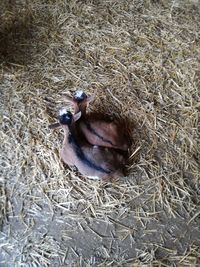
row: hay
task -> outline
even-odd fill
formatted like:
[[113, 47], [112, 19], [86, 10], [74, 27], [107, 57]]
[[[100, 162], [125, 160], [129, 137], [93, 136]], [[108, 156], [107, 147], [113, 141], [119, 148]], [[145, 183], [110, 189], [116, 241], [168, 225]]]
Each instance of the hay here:
[[[200, 256], [199, 201], [200, 188], [199, 169], [199, 51], [199, 33], [200, 26], [198, 1], [70, 1], [59, 0], [55, 1], [3, 1], [1, 3], [0, 15], [1, 104], [1, 168], [0, 191], [1, 228], [0, 237], [1, 243], [0, 266], [73, 266], [154, 266], [197, 266]], [[59, 131], [49, 132], [48, 125], [54, 121], [59, 109], [67, 104], [62, 100], [63, 92], [74, 91], [78, 87], [90, 94], [97, 90], [97, 98], [90, 111], [100, 111], [118, 119], [125, 118], [128, 123], [129, 131], [134, 141], [130, 151], [129, 175], [113, 183], [87, 180], [61, 163], [59, 152], [63, 136]]]

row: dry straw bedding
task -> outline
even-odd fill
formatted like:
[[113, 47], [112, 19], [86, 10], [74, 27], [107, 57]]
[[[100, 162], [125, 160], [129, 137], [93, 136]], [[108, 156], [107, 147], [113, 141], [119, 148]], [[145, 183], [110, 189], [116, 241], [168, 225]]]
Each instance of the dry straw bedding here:
[[[199, 200], [200, 189], [199, 170], [199, 124], [200, 48], [199, 44], [200, 22], [200, 9], [198, 0], [189, 1], [128, 1], [113, 0], [107, 1], [75, 1], [3, 0], [0, 4], [0, 8], [1, 112], [1, 155], [0, 206], [1, 210], [0, 253], [0, 266], [173, 266], [198, 266], [200, 257]], [[66, 105], [62, 100], [62, 92], [72, 91], [79, 87], [89, 94], [98, 89], [98, 96], [90, 111], [103, 111], [109, 116], [126, 119], [133, 142], [130, 160], [128, 166], [129, 174], [118, 181], [111, 183], [87, 180], [61, 162], [59, 155], [63, 135], [58, 131], [50, 132], [47, 126], [55, 120], [59, 108]]]

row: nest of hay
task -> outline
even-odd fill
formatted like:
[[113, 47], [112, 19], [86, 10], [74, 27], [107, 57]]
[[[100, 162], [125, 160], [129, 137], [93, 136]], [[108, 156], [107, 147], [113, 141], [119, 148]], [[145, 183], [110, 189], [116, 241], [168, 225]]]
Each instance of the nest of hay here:
[[[199, 257], [199, 196], [200, 192], [199, 165], [199, 79], [199, 33], [200, 26], [198, 1], [87, 1], [41, 1], [5, 0], [1, 2], [0, 14], [1, 106], [1, 171], [0, 188], [1, 230], [0, 234], [1, 244], [0, 265], [17, 266], [77, 266], [141, 266], [141, 264], [154, 264], [154, 266], [168, 266], [176, 262], [180, 266], [197, 266]], [[78, 87], [90, 94], [97, 90], [98, 96], [90, 111], [104, 112], [109, 116], [124, 118], [129, 122], [128, 128], [133, 140], [129, 165], [129, 175], [112, 184], [88, 180], [62, 164], [58, 153], [62, 142], [62, 133], [48, 131], [48, 125], [55, 121], [59, 107], [67, 106], [62, 99], [62, 92], [75, 91]]]

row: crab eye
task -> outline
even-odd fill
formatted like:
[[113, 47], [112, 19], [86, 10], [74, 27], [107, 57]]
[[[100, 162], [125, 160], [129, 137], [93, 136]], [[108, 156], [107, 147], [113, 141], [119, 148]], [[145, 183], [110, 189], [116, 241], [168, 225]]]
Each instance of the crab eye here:
[[72, 117], [73, 117], [71, 112], [66, 110], [67, 109], [63, 109], [61, 110], [60, 110], [58, 119], [59, 119], [60, 124], [66, 125], [70, 125], [72, 122]]
[[73, 96], [76, 101], [80, 102], [86, 99], [87, 97], [87, 96], [82, 90], [78, 90], [74, 92]]

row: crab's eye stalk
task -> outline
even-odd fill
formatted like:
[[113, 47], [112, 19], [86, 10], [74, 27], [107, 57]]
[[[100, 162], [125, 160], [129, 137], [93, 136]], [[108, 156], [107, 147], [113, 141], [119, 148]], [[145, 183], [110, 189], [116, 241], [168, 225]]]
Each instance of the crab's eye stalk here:
[[78, 90], [74, 92], [73, 96], [74, 100], [78, 101], [79, 102], [80, 102], [86, 99], [87, 97], [87, 96], [83, 91], [79, 90]]
[[67, 109], [64, 109], [60, 110], [58, 119], [59, 119], [60, 124], [63, 125], [70, 125], [72, 122], [73, 117], [71, 112], [66, 110]]

